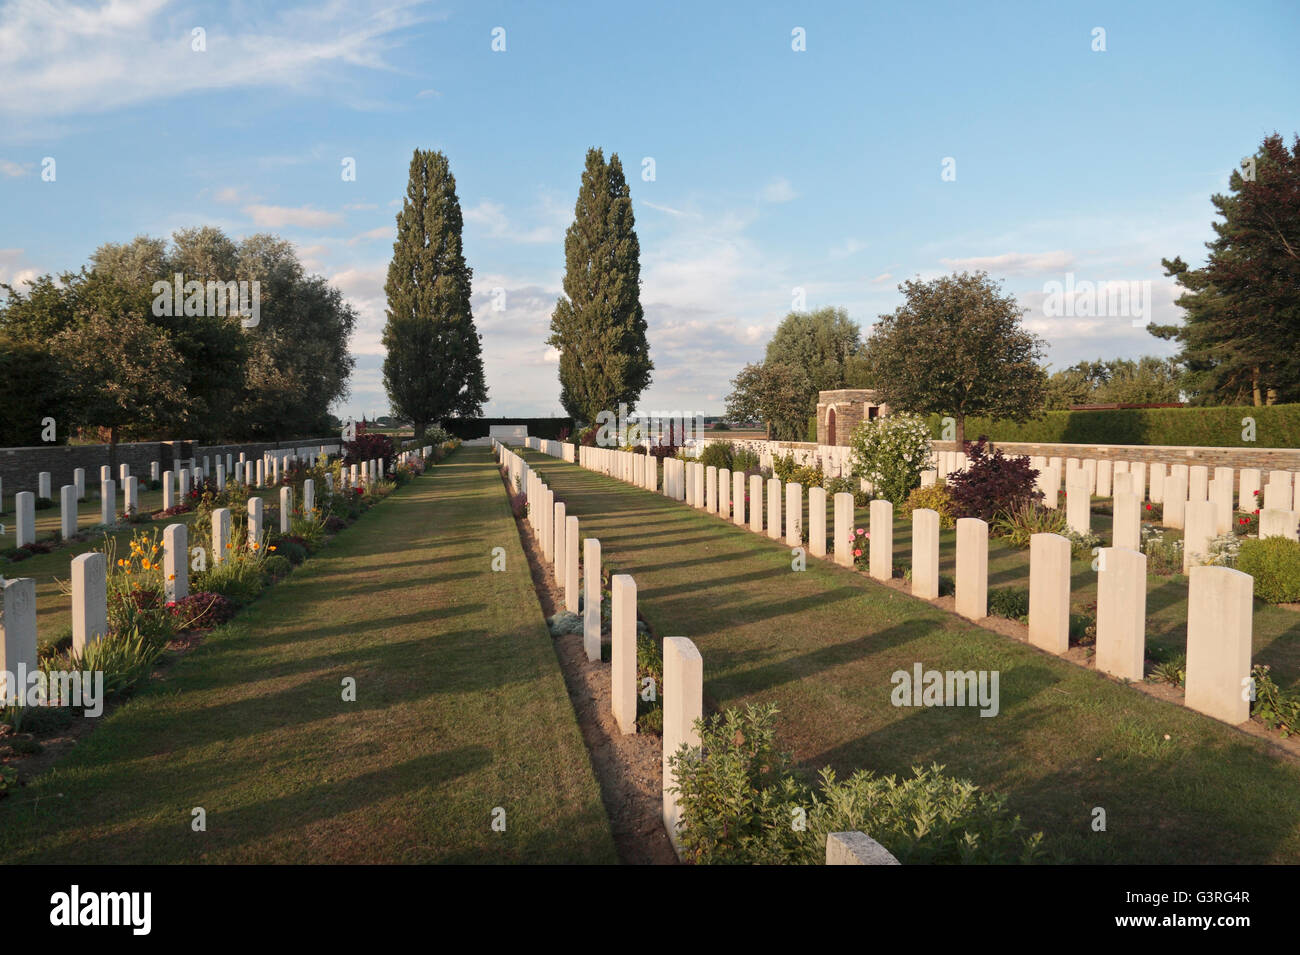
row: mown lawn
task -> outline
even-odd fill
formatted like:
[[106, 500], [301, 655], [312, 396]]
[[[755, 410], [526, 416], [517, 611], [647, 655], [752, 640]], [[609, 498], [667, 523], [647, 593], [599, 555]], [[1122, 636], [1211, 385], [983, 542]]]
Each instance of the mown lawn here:
[[[110, 716], [51, 771], [0, 804], [0, 859], [27, 863], [616, 862], [610, 830], [490, 450], [467, 447], [371, 510], [300, 568]], [[493, 547], [506, 549], [507, 572], [490, 571]], [[207, 832], [191, 831], [193, 808], [206, 809]], [[344, 679], [356, 680], [356, 703], [341, 700]], [[504, 809], [505, 832], [491, 828], [496, 808]]]
[[[706, 703], [716, 708], [769, 701], [779, 704], [781, 740], [803, 766], [906, 774], [911, 766], [939, 762], [952, 773], [1004, 794], [1030, 827], [1045, 832], [1047, 846], [1057, 861], [1131, 863], [1300, 862], [1300, 764], [1263, 741], [987, 630], [831, 563], [810, 558], [805, 572], [791, 570], [791, 549], [706, 513], [535, 452], [525, 452], [588, 534], [601, 539], [604, 562], [637, 580], [640, 609], [660, 636], [688, 635], [704, 657]], [[899, 708], [890, 703], [891, 674], [919, 662], [927, 669], [999, 671], [1002, 708], [996, 717], [982, 718], [974, 707]], [[1092, 832], [1093, 808], [1106, 809], [1107, 831]], [[1007, 585], [1001, 557], [989, 572], [997, 585]]]

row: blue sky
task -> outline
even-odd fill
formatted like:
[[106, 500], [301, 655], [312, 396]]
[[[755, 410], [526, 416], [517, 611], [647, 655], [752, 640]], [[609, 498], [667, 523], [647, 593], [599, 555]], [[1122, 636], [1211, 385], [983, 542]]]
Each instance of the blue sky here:
[[[732, 375], [761, 352], [800, 288], [808, 306], [841, 305], [865, 328], [900, 303], [899, 281], [983, 266], [1029, 309], [1025, 322], [1046, 339], [1054, 368], [1089, 358], [1172, 353], [1127, 316], [1050, 316], [1043, 299], [1050, 282], [1151, 283], [1153, 322], [1174, 319], [1176, 290], [1160, 273], [1161, 255], [1202, 263], [1213, 211], [1208, 198], [1267, 134], [1300, 132], [1300, 3], [1118, 3], [734, 4], [438, 3], [222, 4], [0, 0], [0, 282], [78, 267], [100, 243], [212, 223], [237, 236], [268, 230], [294, 241], [306, 266], [334, 281], [361, 313], [351, 397], [335, 408], [341, 415], [386, 412], [381, 376], [384, 278], [412, 149], [444, 150], [456, 175], [490, 392], [487, 414], [558, 414], [557, 358], [545, 345], [550, 312], [561, 289], [564, 239], [588, 146], [619, 153], [629, 174], [642, 252], [642, 293], [656, 375], [642, 408], [719, 413]], [[341, 180], [342, 158], [356, 158], [356, 182]], [[41, 180], [43, 158], [56, 159], [56, 181]], [[491, 309], [491, 289], [505, 289], [505, 310]], [[193, 29], [205, 30], [206, 51], [192, 50]], [[505, 51], [492, 51], [494, 28], [505, 29]], [[1105, 29], [1105, 52], [1093, 51], [1095, 27]], [[807, 49], [791, 49], [794, 29], [803, 28]], [[654, 181], [642, 179], [644, 158], [654, 158]], [[944, 158], [955, 160], [955, 179], [942, 178]]]

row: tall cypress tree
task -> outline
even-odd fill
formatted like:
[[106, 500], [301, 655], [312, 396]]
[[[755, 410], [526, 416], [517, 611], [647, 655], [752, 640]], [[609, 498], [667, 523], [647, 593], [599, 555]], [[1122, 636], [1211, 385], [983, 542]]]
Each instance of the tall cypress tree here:
[[561, 402], [568, 413], [581, 422], [592, 423], [600, 411], [617, 412], [620, 402], [633, 409], [652, 377], [644, 315], [639, 299], [639, 243], [636, 237], [630, 191], [617, 153], [606, 163], [601, 149], [588, 150], [572, 226], [568, 229], [565, 242], [566, 268], [563, 293], [553, 312], [548, 343], [560, 351]]
[[487, 396], [479, 335], [475, 328], [470, 303], [472, 270], [466, 265], [462, 245], [462, 214], [448, 160], [441, 152], [416, 150], [410, 165], [407, 195], [397, 218], [398, 232], [385, 286], [388, 305], [383, 340], [387, 353], [383, 367], [385, 386], [394, 414], [412, 420], [417, 439], [422, 438], [427, 426], [449, 415], [478, 415]]

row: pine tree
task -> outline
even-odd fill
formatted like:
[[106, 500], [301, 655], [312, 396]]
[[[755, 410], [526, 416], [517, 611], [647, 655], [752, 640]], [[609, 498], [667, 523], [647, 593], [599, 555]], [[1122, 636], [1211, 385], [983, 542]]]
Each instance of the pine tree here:
[[652, 363], [650, 359], [643, 311], [639, 299], [639, 248], [629, 190], [618, 155], [614, 153], [607, 164], [600, 149], [588, 150], [573, 222], [566, 233], [564, 293], [554, 309], [548, 344], [559, 350], [560, 401], [568, 413], [580, 422], [591, 423], [601, 411], [618, 412], [620, 402], [632, 410], [651, 380]]
[[1148, 326], [1155, 336], [1181, 343], [1178, 359], [1188, 369], [1184, 386], [1196, 403], [1242, 403], [1259, 405], [1300, 400], [1300, 229], [1300, 136], [1289, 151], [1280, 134], [1266, 137], [1256, 155], [1230, 176], [1229, 195], [1215, 194], [1211, 200], [1223, 221], [1212, 223], [1217, 237], [1206, 245], [1210, 252], [1205, 267], [1193, 270], [1179, 257], [1161, 260], [1167, 273], [1186, 291], [1175, 303], [1187, 312], [1182, 325]]
[[388, 305], [383, 340], [387, 353], [383, 367], [384, 383], [394, 415], [411, 419], [417, 440], [422, 438], [428, 425], [450, 415], [478, 415], [487, 396], [479, 335], [475, 327], [470, 304], [472, 270], [466, 265], [462, 245], [462, 214], [448, 160], [441, 152], [416, 150], [411, 162], [406, 199], [397, 217], [398, 232], [385, 286]]

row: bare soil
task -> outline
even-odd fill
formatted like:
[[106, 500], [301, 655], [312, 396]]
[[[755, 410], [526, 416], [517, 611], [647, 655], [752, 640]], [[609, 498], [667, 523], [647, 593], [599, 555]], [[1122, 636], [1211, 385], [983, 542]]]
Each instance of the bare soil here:
[[[662, 737], [649, 734], [622, 735], [612, 713], [610, 664], [587, 659], [582, 634], [567, 634], [552, 639], [579, 726], [589, 753], [621, 863], [674, 865], [679, 863], [662, 823]], [[550, 617], [564, 608], [563, 591], [545, 564], [540, 544], [526, 517], [515, 520], [544, 616]]]

